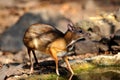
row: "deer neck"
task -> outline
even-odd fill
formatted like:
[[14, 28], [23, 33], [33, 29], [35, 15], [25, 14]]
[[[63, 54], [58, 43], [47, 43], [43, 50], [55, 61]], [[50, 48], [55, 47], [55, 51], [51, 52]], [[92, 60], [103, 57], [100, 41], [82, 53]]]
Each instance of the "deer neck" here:
[[73, 36], [72, 32], [68, 31], [69, 32], [66, 32], [64, 37], [68, 45], [69, 42], [71, 42]]

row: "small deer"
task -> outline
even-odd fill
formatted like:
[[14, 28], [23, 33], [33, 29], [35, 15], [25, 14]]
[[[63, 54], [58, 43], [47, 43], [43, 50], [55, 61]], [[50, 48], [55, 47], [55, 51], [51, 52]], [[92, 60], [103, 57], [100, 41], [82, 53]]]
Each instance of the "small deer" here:
[[[67, 46], [68, 46], [72, 44], [77, 40], [83, 37], [83, 33], [81, 28], [79, 27], [74, 27], [72, 23], [70, 23], [67, 25], [68, 29], [64, 34], [55, 28], [49, 25], [43, 24], [34, 24], [29, 27], [26, 31], [24, 36], [23, 41], [26, 47], [27, 47], [28, 53], [30, 60], [31, 67], [30, 69], [30, 73], [33, 73], [33, 62], [31, 56], [31, 52], [32, 52], [36, 63], [38, 63], [38, 61], [35, 54], [35, 50], [38, 50], [47, 54], [50, 54], [51, 56], [55, 61], [56, 67], [56, 71], [57, 75], [61, 75], [59, 74], [58, 65], [58, 60], [57, 53], [61, 52], [62, 51], [66, 51], [66, 55], [68, 51], [67, 50]], [[72, 73], [70, 74], [74, 74], [74, 73], [68, 61], [68, 56], [65, 55], [62, 57], [66, 63], [68, 70]]]

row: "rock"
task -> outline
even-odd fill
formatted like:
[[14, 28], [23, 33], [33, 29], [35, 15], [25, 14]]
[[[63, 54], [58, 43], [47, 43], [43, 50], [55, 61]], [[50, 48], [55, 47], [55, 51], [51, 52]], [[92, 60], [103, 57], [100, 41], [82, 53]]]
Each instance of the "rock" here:
[[92, 40], [99, 41], [101, 39], [101, 35], [102, 35], [100, 31], [100, 28], [93, 23], [92, 21], [87, 20], [83, 20], [78, 22], [74, 25], [77, 27], [80, 27], [91, 35], [88, 37]]
[[110, 49], [110, 39], [105, 37], [101, 37], [103, 38], [101, 40], [97, 42], [97, 47], [98, 45], [99, 52], [103, 52], [111, 50]]
[[85, 39], [87, 40], [84, 39], [82, 40], [77, 41], [74, 45], [74, 48], [75, 54], [79, 55], [78, 54], [92, 53], [98, 53], [99, 51], [99, 50], [96, 43], [90, 40]]
[[111, 37], [110, 47], [112, 50], [113, 51], [115, 52], [113, 53], [118, 53], [120, 50], [120, 29], [116, 31]]
[[119, 24], [120, 26], [120, 23], [117, 21], [116, 20], [113, 13], [103, 13], [100, 15], [95, 17], [91, 17], [89, 18], [91, 21], [92, 22], [99, 27], [100, 32], [102, 36], [107, 37], [107, 38], [110, 37], [111, 34], [114, 34], [115, 31], [119, 29], [120, 29]]
[[0, 80], [4, 80], [8, 77], [15, 75], [19, 75], [22, 74], [22, 71], [19, 71], [22, 69], [23, 65], [24, 64], [18, 64], [20, 65], [15, 64], [13, 65], [4, 65], [0, 70]]
[[0, 80], [4, 80], [6, 76], [6, 72], [8, 69], [8, 67], [4, 65], [0, 70]]
[[20, 19], [19, 19], [17, 23], [10, 28], [5, 31], [0, 37], [0, 43], [1, 41], [0, 45], [0, 49], [4, 51], [9, 51], [14, 52], [18, 51], [22, 49], [23, 45], [22, 39], [25, 31], [30, 25], [39, 21], [40, 20], [40, 16], [29, 13], [24, 14]]
[[112, 40], [119, 45], [120, 45], [120, 29], [115, 32], [113, 37]]
[[120, 54], [117, 54], [113, 56], [111, 55], [108, 56], [107, 54], [107, 56], [105, 55], [96, 56], [91, 58], [91, 62], [95, 64], [96, 65], [109, 66], [119, 66], [120, 64], [120, 56], [119, 58]]
[[[98, 54], [109, 54], [110, 52], [108, 51], [112, 51], [111, 47], [109, 45], [109, 40], [108, 42], [106, 41], [107, 42], [98, 41], [86, 40], [82, 40], [84, 41], [80, 41], [76, 42], [74, 46], [75, 46], [74, 49], [75, 54], [80, 55], [78, 54], [82, 54], [87, 55], [87, 53], [94, 54], [92, 55]], [[107, 52], [108, 53], [106, 53], [106, 52]]]

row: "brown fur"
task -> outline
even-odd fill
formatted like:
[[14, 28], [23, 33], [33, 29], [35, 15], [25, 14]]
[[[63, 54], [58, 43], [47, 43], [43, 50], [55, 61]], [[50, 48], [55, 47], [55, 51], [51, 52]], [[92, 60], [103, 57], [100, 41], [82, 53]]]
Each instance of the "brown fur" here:
[[[30, 26], [26, 31], [24, 36], [23, 41], [28, 50], [28, 52], [31, 62], [31, 71], [30, 71], [32, 74], [33, 70], [33, 62], [31, 58], [31, 52], [32, 50], [36, 63], [38, 63], [34, 50], [38, 50], [42, 52], [44, 52], [51, 55], [55, 61], [56, 65], [56, 71], [57, 75], [59, 75], [58, 66], [58, 62], [57, 53], [61, 52], [62, 51], [66, 51], [67, 53], [67, 47], [66, 47], [71, 41], [76, 40], [82, 37], [80, 34], [82, 34], [78, 31], [82, 29], [75, 29], [75, 27], [73, 27], [73, 24], [68, 24], [68, 29], [66, 33], [64, 34], [59, 31], [53, 27], [49, 25], [43, 24], [34, 24]], [[69, 70], [73, 75], [74, 73], [67, 59], [67, 56], [64, 56], [63, 58], [65, 61]]]

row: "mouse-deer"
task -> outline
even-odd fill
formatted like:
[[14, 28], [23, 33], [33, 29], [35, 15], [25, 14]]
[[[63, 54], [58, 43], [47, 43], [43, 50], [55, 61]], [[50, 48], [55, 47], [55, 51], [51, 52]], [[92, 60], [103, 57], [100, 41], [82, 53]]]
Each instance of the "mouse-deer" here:
[[[58, 60], [57, 53], [61, 52], [62, 51], [66, 51], [67, 53], [67, 45], [69, 45], [73, 43], [77, 40], [81, 38], [82, 36], [83, 38], [83, 33], [80, 27], [74, 27], [72, 23], [69, 23], [67, 27], [68, 27], [68, 30], [64, 34], [55, 28], [49, 25], [43, 24], [34, 24], [32, 25], [26, 30], [23, 40], [24, 43], [27, 48], [29, 57], [30, 58], [31, 68], [30, 73], [34, 72], [33, 71], [33, 62], [31, 56], [31, 52], [32, 52], [36, 63], [38, 63], [35, 53], [35, 50], [38, 50], [47, 54], [50, 54], [55, 61], [56, 67], [56, 71], [57, 75], [59, 75], [58, 66]], [[63, 56], [62, 58], [63, 58], [67, 65], [68, 70], [72, 73], [70, 74], [74, 74], [74, 73], [68, 61], [68, 60], [67, 56]]]

